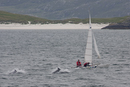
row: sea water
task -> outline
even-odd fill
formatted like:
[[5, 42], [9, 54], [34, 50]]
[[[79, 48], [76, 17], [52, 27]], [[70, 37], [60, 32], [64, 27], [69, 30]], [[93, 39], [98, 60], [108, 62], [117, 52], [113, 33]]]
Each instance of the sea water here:
[[[77, 59], [78, 60], [79, 58], [83, 66], [85, 49], [86, 45], [87, 37], [88, 30], [0, 30], [0, 87], [129, 87], [130, 85], [130, 31], [128, 30], [93, 30], [97, 43], [101, 57], [101, 59], [97, 59], [97, 57], [95, 51], [93, 51], [93, 63], [102, 64], [109, 64], [109, 67], [99, 68], [84, 69], [80, 68], [75, 68]], [[52, 74], [53, 70], [57, 68], [58, 67], [59, 67], [63, 70], [68, 70], [68, 72], [62, 73], [58, 73]]]

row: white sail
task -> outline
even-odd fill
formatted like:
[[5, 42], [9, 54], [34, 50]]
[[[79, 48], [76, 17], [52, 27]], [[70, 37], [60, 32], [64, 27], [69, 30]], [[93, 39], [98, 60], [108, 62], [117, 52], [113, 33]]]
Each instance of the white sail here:
[[89, 62], [91, 66], [92, 62], [92, 31], [93, 30], [89, 29], [88, 36], [86, 49], [85, 54], [85, 62]]
[[96, 52], [98, 56], [99, 59], [100, 57], [100, 56], [97, 45], [94, 34], [93, 34], [94, 46]]
[[94, 35], [92, 34], [91, 23], [91, 16], [89, 12], [89, 28], [88, 35], [86, 48], [85, 53], [85, 64], [87, 62], [91, 63], [89, 64], [92, 65], [92, 39], [93, 37], [94, 41], [95, 50], [99, 58], [100, 58], [100, 56], [96, 42]]
[[89, 12], [89, 28], [88, 35], [86, 48], [85, 55], [85, 63], [88, 62], [89, 62], [91, 66], [92, 64], [92, 36], [91, 23], [91, 16]]

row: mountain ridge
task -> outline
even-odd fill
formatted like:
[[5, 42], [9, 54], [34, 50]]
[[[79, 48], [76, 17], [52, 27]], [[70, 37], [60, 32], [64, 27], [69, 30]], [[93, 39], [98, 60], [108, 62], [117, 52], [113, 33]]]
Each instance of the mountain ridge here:
[[73, 18], [79, 18], [81, 19], [88, 18], [88, 10], [90, 10], [93, 18], [106, 18], [117, 17], [121, 17], [125, 16], [130, 15], [129, 8], [130, 10], [130, 5], [129, 7], [130, 1], [128, 0], [96, 0], [98, 1], [92, 0], [1, 0], [0, 3], [0, 10], [7, 11], [13, 13], [29, 15], [39, 17], [53, 20], [57, 20]]

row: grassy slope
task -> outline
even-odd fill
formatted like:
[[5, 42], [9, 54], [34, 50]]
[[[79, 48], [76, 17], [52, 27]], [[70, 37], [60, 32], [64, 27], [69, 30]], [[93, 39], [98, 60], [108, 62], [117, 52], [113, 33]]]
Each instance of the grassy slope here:
[[[2, 11], [0, 11], [0, 23], [18, 23], [27, 24], [29, 20], [30, 21], [31, 21], [32, 24], [42, 23], [40, 24], [52, 23], [56, 24], [57, 23], [64, 23], [62, 24], [67, 23], [75, 23], [73, 24], [82, 23], [80, 22], [84, 23], [88, 23], [88, 19], [80, 19], [76, 18], [61, 20], [49, 20], [41, 18], [35, 17], [24, 15], [14, 14]], [[128, 18], [130, 17], [128, 16], [124, 17], [120, 17], [110, 18], [92, 18], [92, 23], [118, 23], [122, 21], [124, 21]]]
[[32, 22], [30, 23], [35, 23], [33, 24], [38, 23], [45, 23], [49, 22], [49, 20], [35, 17], [24, 15], [14, 14], [2, 11], [0, 11], [0, 23], [5, 23], [9, 22], [14, 23], [20, 23], [27, 24], [29, 20], [30, 21]]
[[[121, 21], [126, 19], [128, 17], [116, 17], [112, 18], [92, 18], [92, 23], [116, 23], [121, 22]], [[80, 23], [80, 22], [84, 23], [88, 23], [90, 21], [87, 19], [69, 19], [67, 20], [63, 20], [65, 21], [69, 21], [73, 23]]]

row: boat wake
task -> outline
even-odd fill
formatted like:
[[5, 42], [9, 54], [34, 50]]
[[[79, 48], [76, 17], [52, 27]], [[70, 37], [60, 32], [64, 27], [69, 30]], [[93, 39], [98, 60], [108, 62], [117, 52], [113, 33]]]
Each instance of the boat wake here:
[[100, 64], [96, 67], [103, 68], [108, 68], [109, 66], [109, 64]]

